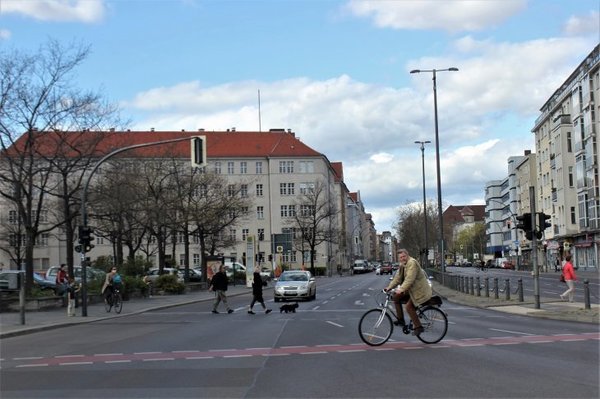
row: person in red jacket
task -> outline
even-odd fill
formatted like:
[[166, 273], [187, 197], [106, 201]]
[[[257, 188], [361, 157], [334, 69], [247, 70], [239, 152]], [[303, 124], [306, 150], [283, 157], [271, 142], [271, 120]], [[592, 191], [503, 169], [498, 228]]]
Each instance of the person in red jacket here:
[[562, 300], [566, 300], [567, 294], [569, 302], [573, 302], [573, 299], [575, 291], [575, 287], [574, 283], [577, 278], [574, 269], [573, 265], [571, 262], [571, 255], [567, 255], [565, 258], [566, 262], [563, 268], [562, 273], [568, 288], [564, 293], [560, 295]]

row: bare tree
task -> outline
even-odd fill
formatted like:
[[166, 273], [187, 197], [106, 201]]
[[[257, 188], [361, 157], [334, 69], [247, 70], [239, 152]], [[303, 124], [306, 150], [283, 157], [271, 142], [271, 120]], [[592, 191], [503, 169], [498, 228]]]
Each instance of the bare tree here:
[[300, 249], [308, 248], [310, 255], [310, 269], [312, 274], [315, 275], [315, 269], [314, 264], [317, 247], [323, 243], [335, 243], [339, 237], [339, 230], [337, 222], [338, 210], [334, 201], [329, 194], [328, 187], [323, 181], [316, 181], [312, 188], [308, 188], [303, 192], [299, 193], [294, 203], [294, 210], [288, 218], [287, 224], [295, 230], [295, 247]]
[[[0, 194], [16, 211], [24, 234], [26, 283], [26, 290], [30, 291], [33, 275], [34, 246], [39, 235], [46, 233], [73, 220], [73, 195], [76, 191], [69, 176], [69, 189], [60, 193], [57, 174], [62, 172], [56, 167], [64, 163], [64, 157], [56, 154], [57, 146], [64, 141], [54, 139], [61, 136], [58, 132], [74, 128], [80, 131], [97, 128], [115, 114], [116, 109], [103, 103], [101, 96], [93, 92], [85, 92], [73, 87], [74, 70], [88, 57], [89, 47], [78, 45], [63, 46], [51, 40], [35, 54], [28, 54], [15, 50], [0, 53], [0, 142], [1, 146], [0, 161]], [[44, 219], [57, 204], [48, 202], [50, 191], [67, 204], [62, 206], [62, 217]], [[83, 166], [77, 162], [77, 170]]]

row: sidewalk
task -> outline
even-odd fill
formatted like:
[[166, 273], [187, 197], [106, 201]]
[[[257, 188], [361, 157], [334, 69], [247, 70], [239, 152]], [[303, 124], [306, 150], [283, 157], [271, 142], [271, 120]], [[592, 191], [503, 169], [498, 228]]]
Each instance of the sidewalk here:
[[528, 316], [552, 319], [599, 324], [599, 305], [592, 303], [590, 309], [585, 309], [584, 303], [580, 302], [546, 301], [541, 301], [539, 310], [535, 308], [535, 302], [531, 301], [520, 302], [515, 299], [510, 300], [489, 298], [462, 293], [446, 287], [434, 281], [433, 284], [434, 291], [448, 301], [459, 304], [476, 307], [491, 309], [497, 311]]
[[[8, 337], [84, 323], [89, 323], [110, 318], [121, 317], [142, 313], [147, 311], [166, 308], [184, 304], [188, 304], [205, 301], [213, 301], [215, 292], [204, 291], [195, 291], [180, 295], [169, 295], [153, 296], [149, 298], [138, 298], [123, 302], [122, 314], [115, 314], [114, 309], [107, 313], [103, 303], [96, 303], [87, 306], [87, 317], [81, 317], [82, 307], [76, 308], [76, 316], [72, 317], [67, 316], [67, 307], [53, 309], [45, 311], [31, 311], [25, 312], [25, 324], [21, 324], [21, 312], [8, 312], [0, 313], [0, 339]], [[251, 294], [251, 289], [241, 285], [228, 285], [228, 297], [247, 294]]]
[[[25, 313], [25, 324], [21, 324], [21, 316], [20, 312], [0, 313], [0, 338], [8, 337], [84, 323], [90, 323], [96, 321], [142, 313], [151, 310], [161, 309], [180, 305], [213, 300], [215, 293], [207, 291], [195, 291], [180, 295], [154, 296], [150, 298], [137, 298], [124, 302], [122, 313], [106, 312], [102, 303], [88, 305], [86, 318], [81, 316], [81, 307], [77, 308], [75, 317], [68, 317], [66, 308], [58, 308], [46, 311], [30, 311]], [[473, 296], [455, 291], [434, 282], [434, 290], [447, 301], [468, 306], [488, 308], [497, 311], [536, 317], [591, 323], [599, 324], [599, 308], [598, 304], [592, 304], [590, 309], [585, 309], [583, 303], [572, 303], [556, 301], [540, 303], [540, 309], [535, 309], [535, 304], [531, 302], [519, 302], [515, 300], [506, 300]], [[230, 286], [228, 290], [228, 296], [251, 295], [251, 289], [242, 285]]]

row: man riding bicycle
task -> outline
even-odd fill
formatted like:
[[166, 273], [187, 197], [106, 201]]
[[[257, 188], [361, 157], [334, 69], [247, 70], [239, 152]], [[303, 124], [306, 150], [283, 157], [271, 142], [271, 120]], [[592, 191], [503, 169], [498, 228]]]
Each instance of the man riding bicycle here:
[[405, 326], [402, 303], [406, 303], [406, 309], [412, 321], [414, 328], [413, 334], [417, 336], [423, 332], [423, 328], [417, 315], [416, 308], [420, 305], [428, 301], [432, 296], [433, 292], [426, 275], [416, 259], [410, 257], [406, 249], [400, 249], [398, 252], [398, 257], [400, 264], [398, 271], [388, 286], [384, 289], [386, 292], [397, 287], [393, 296], [398, 320], [395, 325]]

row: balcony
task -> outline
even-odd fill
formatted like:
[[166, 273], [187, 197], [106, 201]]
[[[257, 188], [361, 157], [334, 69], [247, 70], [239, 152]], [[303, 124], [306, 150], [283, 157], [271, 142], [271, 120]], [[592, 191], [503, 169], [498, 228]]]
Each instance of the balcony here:
[[553, 128], [553, 130], [562, 125], [569, 124], [571, 124], [571, 118], [570, 114], [559, 114], [561, 115], [557, 115], [553, 120], [552, 130]]

